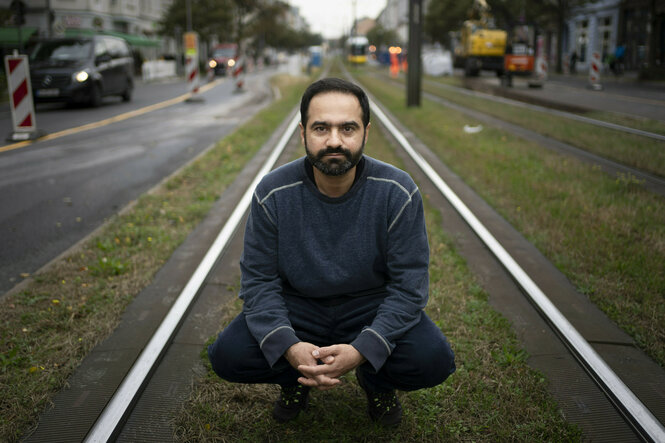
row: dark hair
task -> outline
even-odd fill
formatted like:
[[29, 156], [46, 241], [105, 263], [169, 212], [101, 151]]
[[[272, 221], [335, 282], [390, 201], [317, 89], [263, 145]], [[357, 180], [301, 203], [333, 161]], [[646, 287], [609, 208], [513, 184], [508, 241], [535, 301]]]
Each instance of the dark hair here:
[[355, 95], [360, 103], [362, 114], [363, 125], [365, 128], [369, 124], [370, 118], [369, 100], [365, 92], [358, 86], [345, 80], [337, 78], [326, 78], [317, 81], [311, 84], [304, 93], [301, 100], [300, 111], [302, 124], [306, 127], [308, 109], [312, 98], [318, 94], [329, 92], [337, 92]]

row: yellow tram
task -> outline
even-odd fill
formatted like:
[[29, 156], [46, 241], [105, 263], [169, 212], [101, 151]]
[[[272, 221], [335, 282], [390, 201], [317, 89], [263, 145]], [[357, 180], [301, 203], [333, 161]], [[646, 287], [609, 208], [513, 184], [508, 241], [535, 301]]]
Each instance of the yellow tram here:
[[349, 63], [354, 64], [364, 64], [367, 62], [368, 50], [368, 39], [364, 36], [351, 36], [347, 41], [347, 55]]

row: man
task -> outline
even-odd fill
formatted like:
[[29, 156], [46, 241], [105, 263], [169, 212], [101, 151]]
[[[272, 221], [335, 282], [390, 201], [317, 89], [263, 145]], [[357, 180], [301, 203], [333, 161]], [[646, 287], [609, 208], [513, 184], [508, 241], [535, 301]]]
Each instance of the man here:
[[213, 369], [220, 377], [232, 382], [280, 384], [282, 392], [273, 409], [274, 419], [286, 423], [307, 407], [309, 388], [328, 390], [340, 384], [340, 376], [354, 370], [360, 386], [366, 391], [369, 416], [383, 425], [396, 425], [401, 421], [402, 409], [394, 390], [412, 390], [438, 385], [455, 371], [454, 355], [443, 334], [423, 312], [428, 298], [429, 251], [421, 196], [414, 182], [405, 172], [362, 154], [370, 129], [369, 101], [362, 88], [341, 79], [329, 78], [314, 82], [302, 96], [300, 132], [307, 156], [268, 173], [256, 188], [245, 233], [240, 296], [244, 302], [243, 310], [207, 349]]

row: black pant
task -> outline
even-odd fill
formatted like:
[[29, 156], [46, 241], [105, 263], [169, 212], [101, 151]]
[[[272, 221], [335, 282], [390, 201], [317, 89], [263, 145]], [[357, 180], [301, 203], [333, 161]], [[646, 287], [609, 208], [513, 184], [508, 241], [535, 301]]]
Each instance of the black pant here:
[[[361, 371], [367, 387], [372, 391], [385, 392], [395, 389], [409, 391], [438, 385], [455, 371], [454, 354], [442, 332], [423, 311], [420, 321], [396, 342], [396, 347], [378, 372], [367, 362], [356, 369]], [[369, 326], [385, 295], [356, 297], [336, 306], [326, 306], [312, 299], [290, 296], [285, 296], [290, 321], [299, 339], [322, 347], [335, 344], [350, 343], [360, 332], [364, 326]], [[227, 381], [243, 383], [271, 383], [287, 386], [295, 385], [300, 374], [283, 356], [271, 369], [264, 357], [256, 341], [248, 330], [244, 316], [241, 312], [219, 335], [217, 339], [207, 350], [214, 372]]]

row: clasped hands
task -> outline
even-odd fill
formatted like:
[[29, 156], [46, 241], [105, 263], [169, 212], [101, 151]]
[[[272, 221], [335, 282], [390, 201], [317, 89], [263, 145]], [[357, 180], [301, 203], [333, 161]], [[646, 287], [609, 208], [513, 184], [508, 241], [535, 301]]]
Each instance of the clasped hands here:
[[326, 390], [331, 389], [340, 383], [340, 377], [365, 362], [365, 358], [352, 346], [347, 344], [340, 344], [324, 347], [319, 347], [313, 344], [305, 342], [298, 342], [290, 347], [284, 355], [291, 365], [303, 375], [297, 379], [303, 386], [315, 387], [320, 390]]

